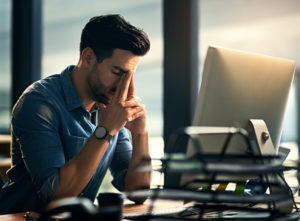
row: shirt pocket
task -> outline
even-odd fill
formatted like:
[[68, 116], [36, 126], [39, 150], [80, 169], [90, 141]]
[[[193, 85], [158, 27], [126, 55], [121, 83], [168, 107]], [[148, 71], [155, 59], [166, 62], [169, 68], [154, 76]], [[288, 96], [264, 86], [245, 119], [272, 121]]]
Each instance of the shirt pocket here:
[[87, 137], [82, 137], [70, 135], [63, 135], [62, 140], [63, 146], [66, 162], [78, 155], [79, 153], [86, 143], [88, 139]]

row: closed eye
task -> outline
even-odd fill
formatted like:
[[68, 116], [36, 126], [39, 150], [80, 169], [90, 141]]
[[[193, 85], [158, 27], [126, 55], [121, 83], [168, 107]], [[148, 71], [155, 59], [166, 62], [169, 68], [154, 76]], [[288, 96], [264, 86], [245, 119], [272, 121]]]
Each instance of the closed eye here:
[[112, 73], [113, 71], [113, 74], [120, 76], [124, 74], [126, 74], [130, 71], [125, 70], [122, 68], [118, 66], [113, 66]]
[[120, 76], [124, 73], [117, 71], [119, 72], [113, 72], [115, 71], [111, 72], [115, 75]]

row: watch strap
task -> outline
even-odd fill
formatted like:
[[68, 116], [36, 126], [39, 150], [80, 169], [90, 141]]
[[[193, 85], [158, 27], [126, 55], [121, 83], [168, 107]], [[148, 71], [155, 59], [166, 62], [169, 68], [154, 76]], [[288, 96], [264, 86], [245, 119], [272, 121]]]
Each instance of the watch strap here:
[[103, 138], [107, 140], [110, 141], [113, 136], [111, 134], [110, 135], [108, 131], [107, 134], [105, 138]]

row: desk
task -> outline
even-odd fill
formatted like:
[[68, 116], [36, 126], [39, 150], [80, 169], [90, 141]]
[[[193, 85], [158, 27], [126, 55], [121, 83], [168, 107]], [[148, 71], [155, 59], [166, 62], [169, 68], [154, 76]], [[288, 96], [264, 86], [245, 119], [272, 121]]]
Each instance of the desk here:
[[0, 134], [0, 172], [6, 182], [8, 179], [8, 178], [6, 174], [6, 171], [10, 168], [11, 164], [10, 154], [10, 150], [11, 136], [10, 135], [6, 135]]
[[[136, 205], [133, 203], [126, 203], [124, 207], [123, 212], [125, 214], [139, 213], [143, 212], [147, 212], [150, 204], [150, 202], [148, 199], [144, 204], [140, 205]], [[175, 201], [161, 200], [157, 200], [153, 211], [169, 209], [173, 208], [180, 207], [183, 205], [181, 201]], [[23, 221], [26, 219], [23, 217], [25, 213], [18, 213], [14, 214], [0, 215], [0, 220], [3, 221]], [[300, 197], [296, 197], [296, 202], [300, 202]], [[295, 216], [300, 217], [299, 213], [298, 215]], [[35, 212], [34, 215], [38, 215]], [[126, 221], [126, 219], [123, 219], [123, 221]], [[288, 216], [290, 215], [285, 215]], [[292, 219], [295, 220], [297, 219]]]
[[[143, 204], [137, 205], [132, 202], [126, 202], [124, 207], [123, 212], [125, 214], [137, 213], [142, 212], [147, 212], [149, 208], [151, 202], [152, 201], [148, 200]], [[169, 209], [183, 206], [183, 202], [181, 201], [162, 200], [156, 200], [155, 203], [155, 207], [154, 205], [153, 211], [156, 211], [164, 209]]]
[[[143, 204], [139, 205], [135, 205], [135, 204], [127, 201], [124, 207], [123, 212], [125, 214], [137, 213], [142, 212], [147, 212], [150, 204], [150, 201], [148, 200]], [[172, 201], [160, 200], [162, 201], [157, 201], [154, 210], [163, 208], [165, 209], [177, 207], [184, 205], [179, 201]], [[0, 215], [0, 220], [3, 221], [23, 221], [26, 219], [23, 217], [25, 213], [18, 213], [14, 214]], [[126, 220], [125, 218], [124, 221]]]
[[0, 220], [3, 221], [24, 221], [25, 219], [23, 217], [24, 213], [19, 213], [15, 214], [10, 214], [4, 215], [0, 215]]

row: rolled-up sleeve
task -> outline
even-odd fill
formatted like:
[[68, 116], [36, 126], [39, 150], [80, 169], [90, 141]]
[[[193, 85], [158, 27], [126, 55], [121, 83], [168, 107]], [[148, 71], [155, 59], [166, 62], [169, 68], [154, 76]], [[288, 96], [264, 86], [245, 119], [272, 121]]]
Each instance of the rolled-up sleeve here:
[[113, 177], [113, 179], [112, 183], [116, 189], [117, 188], [120, 191], [124, 191], [125, 187], [125, 177], [128, 169], [132, 154], [132, 146], [127, 130], [124, 128], [119, 132], [118, 139], [115, 151], [114, 156], [111, 163], [110, 168], [111, 173]]
[[[14, 110], [12, 118], [12, 133], [16, 142], [13, 144], [19, 146], [19, 149], [22, 155], [22, 159], [27, 171], [31, 178], [38, 195], [42, 201], [49, 202], [55, 194], [59, 183], [59, 168], [65, 164], [64, 152], [59, 134], [57, 130], [58, 126], [58, 120], [53, 107], [42, 99], [38, 97], [31, 96], [30, 99], [25, 99], [19, 103], [18, 107]], [[18, 108], [22, 109], [22, 111], [18, 111]]]
[[59, 181], [59, 173], [57, 170], [56, 172], [46, 178], [42, 183], [41, 187], [38, 189], [37, 194], [40, 199], [45, 203], [49, 202], [54, 196], [58, 187]]

